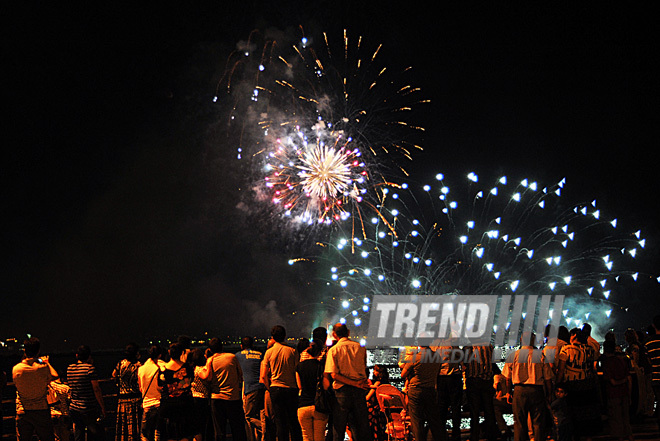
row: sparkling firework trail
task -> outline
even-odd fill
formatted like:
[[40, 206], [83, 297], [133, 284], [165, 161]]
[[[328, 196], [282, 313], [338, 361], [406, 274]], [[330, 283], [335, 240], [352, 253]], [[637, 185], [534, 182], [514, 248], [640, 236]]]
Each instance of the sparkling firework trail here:
[[[640, 231], [629, 233], [621, 232], [616, 219], [606, 219], [595, 201], [569, 206], [563, 196], [565, 179], [550, 187], [541, 187], [537, 182], [524, 179], [513, 185], [507, 177], [500, 177], [494, 185], [481, 187], [477, 174], [471, 172], [457, 188], [448, 186], [443, 175], [437, 175], [437, 184], [410, 188], [404, 184], [400, 190], [389, 189], [385, 202], [379, 207], [381, 217], [372, 217], [366, 239], [345, 236], [327, 244], [332, 253], [326, 256], [332, 264], [328, 281], [341, 290], [346, 316], [359, 326], [369, 311], [369, 302], [374, 295], [413, 295], [436, 294], [490, 295], [565, 294], [568, 306], [562, 313], [566, 325], [577, 326], [587, 321], [609, 318], [613, 310], [626, 309], [619, 306], [631, 282], [647, 276], [634, 269], [637, 256], [647, 244]], [[570, 307], [579, 303], [588, 304], [589, 308]], [[383, 220], [389, 220], [389, 225], [383, 226]]]
[[424, 129], [413, 122], [413, 107], [429, 102], [421, 96], [421, 90], [406, 83], [411, 68], [399, 69], [381, 64], [381, 46], [367, 47], [360, 36], [353, 40], [345, 30], [340, 45], [334, 46], [325, 33], [316, 37], [309, 36], [300, 28], [294, 44], [286, 43], [287, 38], [265, 38], [257, 31], [229, 57], [226, 71], [219, 83], [215, 101], [231, 103], [230, 125], [238, 131], [238, 158], [251, 158], [264, 193], [271, 195], [267, 199], [281, 208], [279, 213], [304, 224], [327, 223], [350, 219], [360, 231], [361, 209], [377, 204], [376, 190], [392, 177], [407, 173], [401, 165], [401, 158], [412, 159], [414, 150], [422, 150], [417, 138]]
[[344, 220], [351, 214], [343, 208], [351, 201], [360, 202], [367, 191], [368, 174], [359, 149], [351, 147], [351, 139], [344, 141], [340, 135], [334, 139], [330, 138], [331, 144], [326, 144], [323, 129], [318, 129], [313, 144], [309, 145], [308, 137], [299, 129], [295, 135], [273, 141], [276, 148], [267, 154], [265, 186], [273, 191], [273, 203], [282, 205], [286, 217], [297, 211], [300, 220], [308, 223]]

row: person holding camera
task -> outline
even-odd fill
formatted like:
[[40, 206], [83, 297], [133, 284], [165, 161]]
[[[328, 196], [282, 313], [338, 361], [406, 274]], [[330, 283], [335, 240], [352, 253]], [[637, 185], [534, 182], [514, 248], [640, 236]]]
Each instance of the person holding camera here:
[[30, 441], [33, 434], [36, 434], [40, 441], [54, 441], [54, 431], [47, 399], [48, 386], [51, 381], [58, 378], [58, 374], [49, 363], [48, 357], [39, 357], [40, 347], [40, 342], [38, 338], [32, 337], [24, 341], [24, 359], [12, 368], [12, 374], [17, 393], [16, 402], [16, 424], [18, 441]]

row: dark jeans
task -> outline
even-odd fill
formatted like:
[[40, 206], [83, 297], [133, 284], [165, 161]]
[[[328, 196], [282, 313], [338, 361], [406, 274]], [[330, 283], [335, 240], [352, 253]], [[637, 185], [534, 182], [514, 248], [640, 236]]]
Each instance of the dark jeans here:
[[498, 436], [493, 403], [494, 393], [495, 392], [492, 380], [487, 380], [475, 377], [468, 377], [466, 380], [466, 394], [470, 411], [470, 441], [478, 441], [480, 438], [480, 429], [479, 420], [480, 412], [483, 411], [486, 429], [486, 435], [489, 440], [497, 440]]
[[260, 389], [243, 396], [243, 410], [245, 413], [245, 420], [247, 435], [249, 441], [261, 441], [263, 431], [261, 429], [261, 412], [264, 407], [264, 389]]
[[344, 441], [347, 424], [349, 426], [353, 435], [353, 441], [367, 441], [373, 439], [373, 434], [370, 432], [368, 420], [368, 412], [366, 400], [366, 390], [346, 385], [334, 391], [336, 399], [332, 415], [333, 441]]
[[215, 441], [224, 441], [227, 435], [226, 430], [228, 421], [230, 426], [232, 441], [247, 441], [245, 426], [245, 416], [243, 411], [242, 400], [233, 400], [211, 399], [211, 411], [215, 436]]
[[451, 407], [452, 433], [452, 440], [456, 441], [461, 439], [461, 410], [463, 395], [463, 380], [461, 375], [439, 375], [437, 379], [437, 385], [438, 401], [440, 413], [440, 421], [445, 427], [450, 407]]
[[261, 412], [262, 441], [276, 441], [277, 434], [275, 425], [272, 413], [272, 403], [270, 397], [270, 393], [267, 389], [264, 393], [264, 407]]
[[100, 421], [96, 420], [99, 418], [100, 414], [99, 410], [81, 411], [71, 409], [70, 414], [74, 429], [74, 441], [85, 441], [85, 430], [88, 436], [88, 441], [105, 441], [105, 430]]
[[298, 399], [298, 395], [299, 389], [295, 388], [288, 388], [273, 386], [269, 388], [274, 420], [276, 427], [278, 441], [283, 440], [288, 441], [291, 435], [291, 441], [302, 441], [302, 431], [297, 417]]
[[214, 439], [214, 432], [212, 423], [210, 398], [193, 397], [195, 429], [195, 435], [201, 434], [204, 441], [210, 441]]
[[43, 410], [27, 410], [22, 414], [18, 414], [16, 418], [16, 429], [18, 437], [18, 441], [31, 441], [33, 434], [36, 434], [40, 441], [54, 441], [54, 430], [49, 409]]
[[428, 425], [434, 441], [446, 440], [447, 436], [446, 428], [441, 419], [440, 414], [440, 409], [437, 403], [437, 394], [435, 388], [422, 388], [413, 386], [408, 389], [408, 409], [410, 417], [413, 435], [416, 440], [426, 440], [424, 425], [425, 421]]
[[573, 436], [573, 426], [571, 422], [565, 423], [555, 428], [556, 436], [555, 441], [573, 441], [574, 437]]
[[655, 396], [654, 401], [655, 399], [655, 414], [657, 421], [659, 430], [660, 428], [660, 385], [653, 384], [652, 389], [653, 387], [653, 392]]
[[265, 393], [265, 389], [259, 389], [243, 396], [243, 407], [245, 414], [247, 435], [249, 441], [261, 441], [262, 433], [261, 412], [264, 408]]
[[140, 432], [142, 440], [153, 441], [158, 441], [159, 437], [156, 436], [156, 430], [158, 425], [159, 413], [159, 406], [152, 406], [143, 410], [143, 413], [141, 423]]
[[515, 385], [514, 389], [512, 406], [514, 421], [514, 441], [526, 440], [528, 436], [528, 415], [531, 420], [534, 437], [535, 441], [537, 439], [545, 440], [547, 431], [546, 424], [546, 409], [545, 394], [542, 386]]
[[494, 407], [496, 420], [498, 428], [501, 433], [507, 431], [508, 427], [503, 415], [506, 414], [512, 414], [513, 412], [512, 406], [504, 399], [498, 399], [494, 398]]

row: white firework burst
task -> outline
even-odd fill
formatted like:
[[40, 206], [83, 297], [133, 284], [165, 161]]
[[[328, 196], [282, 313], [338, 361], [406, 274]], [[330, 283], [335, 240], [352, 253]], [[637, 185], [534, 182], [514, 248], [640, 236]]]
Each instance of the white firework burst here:
[[300, 170], [301, 185], [304, 192], [312, 197], [323, 201], [343, 195], [350, 189], [353, 183], [351, 167], [352, 162], [350, 157], [354, 153], [344, 151], [343, 149], [337, 150], [324, 144], [308, 150], [301, 159], [302, 164], [297, 166]]
[[346, 305], [357, 302], [357, 306], [345, 306], [361, 324], [369, 309], [364, 300], [376, 295], [420, 295], [429, 294], [498, 295], [561, 294], [566, 296], [566, 308], [562, 313], [565, 325], [577, 326], [586, 321], [609, 320], [613, 311], [626, 310], [621, 304], [639, 278], [651, 279], [651, 275], [640, 273], [636, 259], [647, 244], [640, 231], [624, 232], [616, 219], [607, 218], [595, 201], [571, 205], [564, 196], [565, 179], [547, 188], [530, 179], [515, 180], [499, 177], [492, 186], [481, 186], [478, 174], [470, 173], [462, 186], [450, 187], [440, 173], [437, 177], [439, 185], [427, 185], [408, 191], [390, 189], [386, 202], [379, 206], [380, 216], [373, 216], [366, 238], [348, 237], [334, 239], [326, 244], [326, 257], [330, 266], [329, 282], [342, 293], [336, 296]]

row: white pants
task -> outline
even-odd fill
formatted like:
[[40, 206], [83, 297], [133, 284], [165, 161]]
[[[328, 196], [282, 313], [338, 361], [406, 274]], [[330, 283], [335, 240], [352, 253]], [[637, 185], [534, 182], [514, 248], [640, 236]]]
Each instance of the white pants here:
[[298, 408], [297, 413], [298, 418], [302, 431], [303, 441], [323, 441], [325, 438], [325, 433], [329, 415], [316, 411], [313, 405]]

